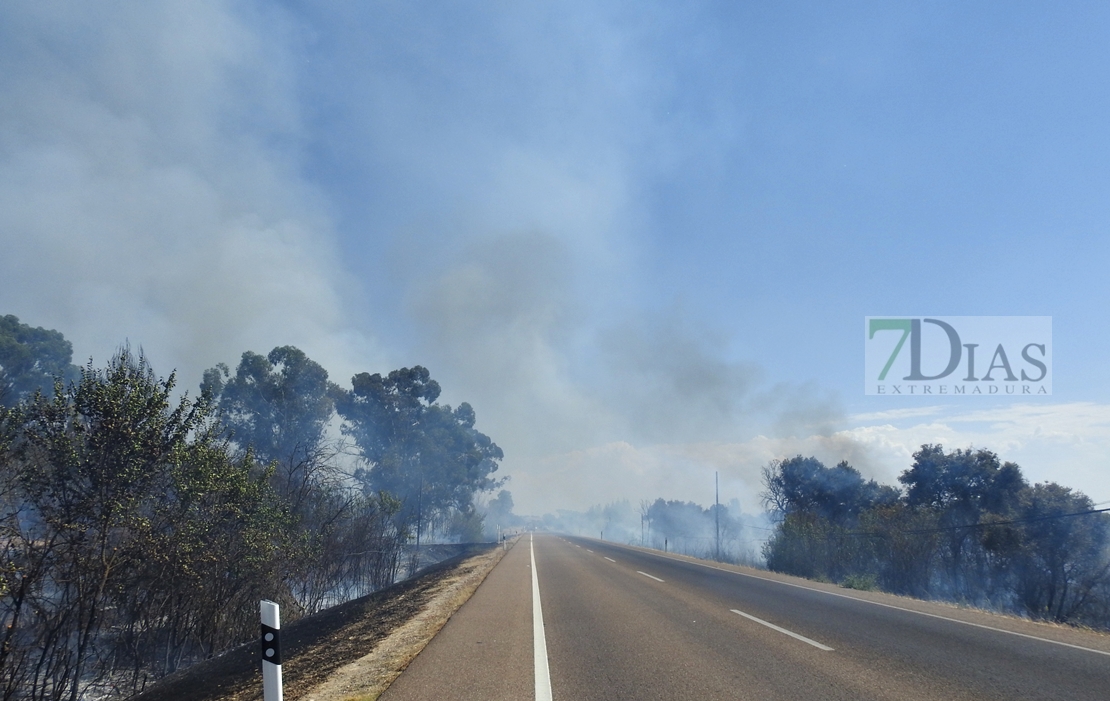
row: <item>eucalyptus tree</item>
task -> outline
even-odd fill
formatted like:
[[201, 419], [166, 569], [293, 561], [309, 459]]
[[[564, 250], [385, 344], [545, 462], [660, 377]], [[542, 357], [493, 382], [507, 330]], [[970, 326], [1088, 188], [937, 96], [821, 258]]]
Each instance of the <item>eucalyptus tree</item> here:
[[446, 517], [452, 510], [467, 513], [473, 512], [473, 495], [495, 489], [505, 481], [492, 477], [504, 453], [490, 438], [475, 428], [476, 416], [471, 406], [465, 402], [454, 408], [436, 403], [441, 389], [425, 367], [415, 366], [392, 371], [388, 375], [361, 373], [353, 377], [351, 390], [342, 394], [337, 403], [338, 411], [345, 421], [344, 432], [353, 439], [366, 466], [355, 474], [368, 492], [386, 492], [402, 500], [402, 518], [415, 524], [417, 543], [427, 523]]
[[259, 461], [294, 464], [313, 454], [325, 442], [327, 425], [334, 414], [334, 400], [339, 388], [329, 381], [327, 371], [295, 346], [274, 347], [266, 356], [249, 351], [244, 352], [233, 375], [227, 365], [221, 364], [206, 371], [201, 387], [203, 392], [212, 396], [221, 410], [223, 423], [229, 430], [233, 440], [243, 446], [250, 446]]
[[20, 322], [15, 315], [0, 316], [0, 405], [13, 406], [21, 400], [40, 390], [47, 394], [53, 390], [56, 378], [65, 382], [77, 379], [79, 371], [72, 363], [72, 346], [59, 331], [30, 326]]
[[241, 449], [272, 468], [270, 483], [286, 503], [295, 537], [295, 552], [287, 562], [285, 580], [300, 605], [310, 612], [392, 582], [403, 539], [392, 520], [400, 505], [393, 499], [356, 490], [344, 463], [345, 448], [339, 436], [329, 434], [328, 426], [335, 417], [335, 398], [343, 393], [329, 380], [327, 371], [295, 346], [276, 347], [264, 356], [250, 351], [243, 353], [234, 373], [222, 364], [205, 372], [201, 392], [216, 402], [228, 436]]

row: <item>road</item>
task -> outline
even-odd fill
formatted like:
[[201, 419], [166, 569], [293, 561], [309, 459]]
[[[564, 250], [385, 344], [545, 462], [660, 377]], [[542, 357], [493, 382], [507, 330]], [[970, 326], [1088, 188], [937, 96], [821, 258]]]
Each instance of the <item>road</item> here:
[[[590, 539], [540, 535], [519, 540], [473, 596], [383, 696], [383, 701], [422, 699], [630, 699], [852, 699], [1110, 699], [1110, 636], [1046, 625], [875, 593], [855, 592], [761, 572], [715, 565]], [[533, 578], [543, 614], [536, 617]], [[549, 677], [536, 673], [546, 663]]]

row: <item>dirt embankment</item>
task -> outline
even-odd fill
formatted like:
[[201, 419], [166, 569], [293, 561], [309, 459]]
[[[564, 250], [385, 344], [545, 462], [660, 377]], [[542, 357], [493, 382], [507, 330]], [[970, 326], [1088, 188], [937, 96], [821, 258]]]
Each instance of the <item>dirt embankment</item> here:
[[[410, 579], [367, 596], [290, 623], [282, 628], [282, 646], [284, 695], [287, 700], [338, 701], [376, 699], [466, 600], [505, 553], [491, 544], [441, 562]], [[262, 701], [259, 645], [254, 641], [162, 680], [131, 701]]]

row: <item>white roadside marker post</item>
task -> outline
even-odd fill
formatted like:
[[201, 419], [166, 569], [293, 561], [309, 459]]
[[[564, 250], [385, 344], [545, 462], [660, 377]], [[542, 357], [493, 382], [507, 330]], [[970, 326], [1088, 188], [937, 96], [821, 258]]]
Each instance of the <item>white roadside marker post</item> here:
[[280, 622], [279, 605], [269, 600], [263, 600], [260, 605], [261, 619], [261, 646], [264, 701], [282, 701], [283, 697], [280, 646]]

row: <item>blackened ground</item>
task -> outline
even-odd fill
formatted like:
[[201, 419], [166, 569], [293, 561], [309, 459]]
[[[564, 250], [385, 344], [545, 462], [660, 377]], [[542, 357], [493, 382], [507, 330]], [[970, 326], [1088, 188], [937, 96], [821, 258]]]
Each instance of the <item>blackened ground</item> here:
[[[286, 698], [296, 699], [323, 682], [340, 667], [364, 656], [393, 631], [414, 617], [433, 599], [443, 580], [448, 579], [471, 558], [491, 549], [494, 545], [474, 545], [460, 554], [431, 566], [411, 578], [369, 595], [301, 619], [282, 627], [283, 680]], [[213, 659], [199, 663], [157, 682], [131, 701], [253, 701], [261, 698], [261, 658], [258, 642], [253, 641]]]

